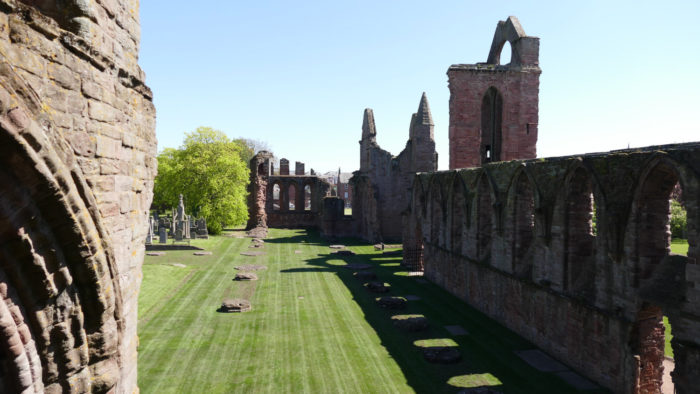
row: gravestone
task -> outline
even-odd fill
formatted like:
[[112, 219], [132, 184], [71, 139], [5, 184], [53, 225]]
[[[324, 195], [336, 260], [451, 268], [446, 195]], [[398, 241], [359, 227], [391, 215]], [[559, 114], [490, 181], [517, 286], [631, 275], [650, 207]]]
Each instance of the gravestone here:
[[162, 226], [160, 227], [159, 228], [159, 243], [163, 244], [167, 243], [167, 236], [166, 227]]
[[197, 238], [201, 238], [208, 239], [208, 232], [206, 224], [206, 220], [205, 218], [201, 218], [196, 221], [196, 232]]
[[154, 233], [154, 221], [153, 217], [149, 217], [149, 225], [145, 243], [147, 244], [145, 245], [150, 245], [153, 243]]

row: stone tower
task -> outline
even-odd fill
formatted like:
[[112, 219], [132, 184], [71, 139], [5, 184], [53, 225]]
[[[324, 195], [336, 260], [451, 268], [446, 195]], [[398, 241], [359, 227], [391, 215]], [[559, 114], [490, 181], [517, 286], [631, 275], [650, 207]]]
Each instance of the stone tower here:
[[150, 89], [145, 84], [145, 76], [138, 63], [140, 33], [137, 1], [37, 0], [1, 0], [0, 5], [0, 392], [25, 393], [130, 393], [137, 392], [137, 302], [142, 277], [141, 273], [156, 166], [155, 110]]
[[363, 118], [362, 135], [360, 142], [360, 170], [354, 172], [350, 182], [353, 188], [353, 218], [357, 224], [360, 237], [371, 242], [400, 242], [402, 238], [402, 216], [408, 208], [411, 184], [416, 172], [429, 172], [437, 170], [437, 154], [435, 150], [434, 126], [426, 94], [423, 93], [416, 113], [412, 114], [409, 130], [409, 138], [403, 151], [397, 157], [382, 148], [376, 142], [376, 128], [372, 109], [365, 109]]
[[[505, 21], [499, 21], [494, 36], [488, 58], [486, 63], [452, 65], [447, 71], [450, 93], [449, 109], [450, 113], [449, 135], [450, 147], [450, 169], [480, 166], [487, 162], [535, 158], [538, 127], [538, 101], [540, 68], [538, 60], [539, 54], [539, 38], [526, 35], [517, 18], [511, 16]], [[512, 53], [510, 64], [500, 65], [500, 56], [506, 42], [510, 44]]]
[[413, 115], [409, 135], [409, 143], [411, 146], [411, 165], [410, 172], [429, 172], [437, 170], [437, 154], [435, 150], [434, 131], [434, 125], [428, 102], [426, 93], [424, 92], [421, 98], [417, 112]]

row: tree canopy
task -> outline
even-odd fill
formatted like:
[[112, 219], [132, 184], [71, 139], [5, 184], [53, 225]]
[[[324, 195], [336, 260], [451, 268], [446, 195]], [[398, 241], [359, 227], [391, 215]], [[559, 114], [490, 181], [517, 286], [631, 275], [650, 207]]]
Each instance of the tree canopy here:
[[166, 148], [158, 156], [158, 174], [155, 180], [153, 206], [160, 208], [169, 208], [177, 205], [180, 193], [184, 198], [186, 212], [206, 219], [209, 233], [218, 234], [226, 226], [244, 223], [248, 216], [246, 202], [249, 173], [247, 158], [251, 155], [250, 148], [243, 139], [231, 140], [222, 132], [208, 127], [200, 127], [191, 133], [186, 133], [183, 145], [177, 149]]

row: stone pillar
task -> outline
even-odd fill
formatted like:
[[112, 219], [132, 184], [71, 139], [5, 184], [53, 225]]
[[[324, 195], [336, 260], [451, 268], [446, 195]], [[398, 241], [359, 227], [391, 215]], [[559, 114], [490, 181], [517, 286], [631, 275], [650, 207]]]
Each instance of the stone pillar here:
[[300, 162], [296, 161], [298, 162], [295, 162], [295, 175], [305, 175], [305, 167], [304, 163]]
[[268, 179], [272, 169], [272, 154], [266, 151], [261, 151], [250, 160], [250, 180], [248, 188], [248, 206], [249, 218], [246, 226], [246, 230], [251, 230], [257, 228], [267, 228], [267, 216], [265, 211]]
[[283, 158], [280, 161], [280, 174], [278, 175], [289, 175], [289, 162], [287, 159]]

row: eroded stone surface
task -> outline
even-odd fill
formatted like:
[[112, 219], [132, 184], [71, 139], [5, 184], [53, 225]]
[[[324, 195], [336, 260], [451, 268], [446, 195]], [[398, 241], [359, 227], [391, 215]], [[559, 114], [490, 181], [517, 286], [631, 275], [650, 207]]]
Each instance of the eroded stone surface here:
[[153, 256], [155, 257], [167, 255], [166, 254], [165, 252], [147, 252], [146, 255], [149, 256]]
[[221, 306], [218, 311], [225, 313], [229, 313], [246, 312], [252, 309], [250, 302], [248, 300], [240, 299], [227, 299], [222, 302]]
[[404, 309], [406, 306], [406, 299], [402, 297], [386, 296], [375, 299], [380, 307], [387, 309]]
[[424, 330], [428, 328], [428, 320], [422, 315], [396, 315], [392, 317], [392, 322], [394, 326], [402, 330], [411, 332], [420, 331]]
[[131, 393], [138, 390], [136, 381], [137, 303], [153, 182], [156, 172], [155, 108], [144, 74], [137, 64], [139, 45], [138, 1], [124, 2], [70, 0], [18, 1], [0, 1], [0, 186], [0, 256], [5, 274], [0, 273], [0, 303], [2, 372], [0, 392], [94, 392]]
[[252, 272], [242, 272], [237, 274], [236, 275], [234, 279], [234, 280], [241, 281], [253, 281], [258, 280], [258, 278], [256, 274]]
[[199, 252], [194, 252], [193, 255], [198, 256], [205, 256], [212, 255], [212, 252], [210, 251], [197, 251]]

